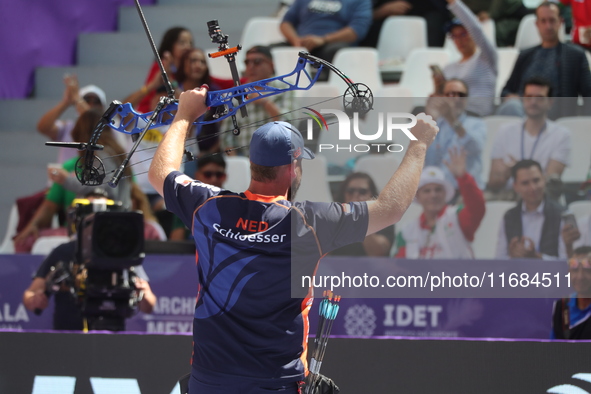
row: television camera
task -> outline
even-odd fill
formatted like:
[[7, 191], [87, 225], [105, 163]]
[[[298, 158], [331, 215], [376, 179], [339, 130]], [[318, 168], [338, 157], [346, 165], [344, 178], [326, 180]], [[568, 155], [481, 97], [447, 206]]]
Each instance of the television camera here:
[[101, 330], [120, 331], [125, 329], [125, 320], [137, 312], [144, 293], [136, 288], [135, 281], [138, 276], [137, 271], [144, 258], [144, 221], [142, 212], [124, 211], [120, 204], [102, 201], [74, 200], [75, 207], [70, 215], [71, 229], [75, 228], [77, 238], [73, 260], [69, 264], [57, 263], [47, 278], [46, 294], [50, 295], [57, 291], [68, 289], [74, 297], [84, 320], [84, 327], [91, 330]]

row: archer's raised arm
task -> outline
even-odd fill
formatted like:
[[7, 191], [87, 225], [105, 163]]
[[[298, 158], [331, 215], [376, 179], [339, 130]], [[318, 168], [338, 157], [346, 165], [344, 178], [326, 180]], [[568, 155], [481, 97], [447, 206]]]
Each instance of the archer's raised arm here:
[[375, 201], [368, 202], [369, 220], [367, 235], [372, 234], [388, 226], [398, 222], [411, 203], [416, 194], [425, 159], [427, 149], [433, 141], [439, 130], [438, 126], [431, 116], [422, 113], [417, 116], [417, 124], [410, 130], [417, 140], [410, 142], [405, 155], [399, 167], [379, 195]]
[[157, 149], [153, 159], [148, 173], [149, 181], [158, 193], [163, 196], [163, 187], [164, 181], [170, 172], [180, 169], [184, 150], [184, 145], [188, 131], [193, 127], [192, 123], [199, 117], [204, 114], [207, 109], [206, 100], [207, 92], [207, 88], [201, 87], [181, 93], [177, 113], [169, 129], [160, 143]]

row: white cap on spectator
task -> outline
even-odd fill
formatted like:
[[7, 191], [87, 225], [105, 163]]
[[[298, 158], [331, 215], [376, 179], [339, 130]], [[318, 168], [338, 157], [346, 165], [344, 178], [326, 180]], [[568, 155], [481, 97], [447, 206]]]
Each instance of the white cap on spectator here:
[[105, 93], [102, 89], [95, 85], [89, 85], [82, 87], [79, 91], [79, 95], [82, 99], [85, 95], [90, 94], [95, 94], [99, 99], [104, 107], [108, 106], [107, 105], [106, 97]]
[[420, 178], [418, 189], [426, 185], [431, 184], [439, 184], [444, 186], [446, 194], [446, 202], [449, 202], [453, 198], [455, 194], [455, 190], [453, 186], [450, 182], [446, 180], [444, 172], [440, 168], [433, 166], [428, 166], [424, 168]]

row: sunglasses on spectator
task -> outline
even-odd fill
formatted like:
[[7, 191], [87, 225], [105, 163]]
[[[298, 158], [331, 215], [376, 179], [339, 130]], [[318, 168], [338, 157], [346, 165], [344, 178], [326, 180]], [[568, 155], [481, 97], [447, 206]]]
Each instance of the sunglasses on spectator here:
[[370, 190], [366, 188], [358, 188], [350, 187], [345, 190], [345, 193], [351, 195], [356, 193], [360, 195], [365, 195], [370, 193]]
[[449, 97], [466, 97], [468, 96], [467, 93], [463, 92], [452, 91], [450, 92], [446, 92], [445, 91], [444, 96]]
[[247, 66], [251, 63], [255, 66], [257, 66], [267, 60], [264, 58], [255, 58], [253, 59], [246, 59], [244, 62], [245, 66]]
[[572, 258], [568, 260], [569, 269], [572, 270], [576, 270], [580, 265], [583, 269], [587, 270], [591, 270], [591, 261], [588, 259], [582, 259]]
[[204, 177], [209, 178], [215, 177], [217, 178], [221, 178], [226, 176], [226, 173], [222, 171], [205, 171], [202, 173]]
[[87, 95], [83, 97], [83, 98], [86, 103], [90, 105], [102, 105], [101, 101], [100, 100], [97, 96], [93, 95]]

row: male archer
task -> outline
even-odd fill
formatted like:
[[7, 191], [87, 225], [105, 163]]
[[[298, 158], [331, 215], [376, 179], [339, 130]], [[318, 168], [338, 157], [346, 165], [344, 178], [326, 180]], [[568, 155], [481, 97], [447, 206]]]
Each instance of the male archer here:
[[290, 291], [292, 270], [298, 274], [311, 275], [324, 254], [345, 244], [362, 241], [368, 235], [397, 222], [410, 204], [416, 192], [427, 149], [439, 130], [431, 117], [421, 114], [412, 132], [418, 140], [410, 142], [407, 152], [398, 169], [375, 201], [343, 203], [291, 203], [302, 178], [302, 159], [314, 159], [314, 154], [304, 146], [304, 141], [299, 131], [286, 122], [269, 122], [255, 131], [250, 144], [251, 178], [249, 189], [241, 193], [235, 193], [196, 181], [178, 171], [181, 163], [185, 138], [194, 120], [205, 112], [206, 88], [181, 93], [177, 114], [171, 126], [158, 147], [149, 171], [150, 182], [164, 198], [167, 208], [179, 216], [191, 230], [197, 248], [198, 292], [193, 324], [194, 340], [191, 377], [189, 383], [189, 394], [217, 394], [226, 393], [259, 394], [275, 391], [296, 394], [306, 372], [308, 314], [311, 304], [311, 289], [306, 289], [294, 299]]

